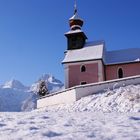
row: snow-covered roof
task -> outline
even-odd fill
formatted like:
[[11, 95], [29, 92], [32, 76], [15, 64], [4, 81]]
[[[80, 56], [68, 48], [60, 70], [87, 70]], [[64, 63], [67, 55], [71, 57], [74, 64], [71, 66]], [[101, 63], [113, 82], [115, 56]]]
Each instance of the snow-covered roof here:
[[76, 33], [74, 34], [78, 33], [82, 33], [84, 32], [80, 29], [76, 29], [78, 30], [71, 30], [66, 33], [65, 34], [65, 35], [69, 34], [73, 34]]
[[74, 15], [68, 20], [72, 20], [77, 19], [82, 20], [79, 16], [77, 10], [77, 8], [75, 8]]
[[69, 20], [77, 19], [82, 20], [77, 13], [73, 15]]
[[130, 48], [132, 49], [128, 49], [113, 51], [107, 51], [105, 55], [105, 64], [116, 64], [125, 63], [136, 62], [140, 62], [140, 48]]
[[[62, 63], [79, 62], [84, 61], [88, 61], [102, 59], [105, 65], [119, 64], [128, 63], [136, 62], [140, 62], [140, 48], [132, 48], [120, 50], [110, 51], [106, 51], [105, 48], [104, 41], [95, 41], [93, 42], [87, 42], [83, 48], [79, 49], [71, 50], [67, 50], [64, 60], [63, 59]], [[79, 32], [82, 30], [78, 30], [75, 32]]]
[[63, 63], [77, 62], [84, 61], [96, 60], [104, 58], [103, 57], [104, 43], [103, 41], [99, 41], [97, 42], [90, 42], [86, 43], [84, 47], [80, 49], [70, 50], [67, 51], [64, 59], [62, 62]]

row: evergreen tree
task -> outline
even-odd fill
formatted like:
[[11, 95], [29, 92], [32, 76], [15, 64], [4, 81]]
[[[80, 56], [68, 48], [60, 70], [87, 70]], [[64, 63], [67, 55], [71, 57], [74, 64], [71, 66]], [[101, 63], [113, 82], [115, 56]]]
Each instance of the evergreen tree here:
[[44, 80], [41, 80], [39, 84], [39, 91], [38, 92], [39, 96], [44, 96], [48, 94], [49, 94], [49, 92], [47, 88], [46, 84]]

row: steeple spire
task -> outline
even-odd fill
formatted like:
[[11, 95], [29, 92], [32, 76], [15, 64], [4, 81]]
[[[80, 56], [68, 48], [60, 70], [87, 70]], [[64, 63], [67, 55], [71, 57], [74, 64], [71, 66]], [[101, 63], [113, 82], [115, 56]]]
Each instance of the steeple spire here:
[[83, 25], [83, 20], [78, 16], [77, 9], [77, 5], [76, 0], [74, 0], [74, 14], [69, 20], [69, 22], [71, 30], [81, 29], [81, 28]]
[[74, 7], [74, 15], [78, 14], [77, 13], [77, 5], [76, 0], [75, 0]]

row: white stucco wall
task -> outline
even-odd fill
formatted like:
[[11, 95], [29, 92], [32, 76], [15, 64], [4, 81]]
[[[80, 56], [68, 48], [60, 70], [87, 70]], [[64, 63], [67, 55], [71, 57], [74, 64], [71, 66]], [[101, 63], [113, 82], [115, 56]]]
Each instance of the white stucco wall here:
[[76, 100], [78, 100], [83, 97], [89, 95], [98, 93], [108, 89], [108, 88], [110, 89], [117, 88], [122, 86], [126, 86], [132, 84], [140, 84], [140, 76], [132, 76], [134, 77], [129, 77], [120, 79], [107, 81], [103, 82], [95, 83], [96, 84], [91, 84], [79, 86], [76, 87]]
[[123, 86], [126, 86], [132, 84], [140, 84], [140, 75], [138, 76], [129, 77], [115, 80], [106, 81], [104, 82], [100, 82], [91, 84], [76, 86], [72, 88], [64, 90], [66, 91], [59, 92], [44, 98], [38, 100], [37, 103], [37, 108], [40, 108], [48, 106], [60, 104], [69, 103], [76, 101], [85, 96], [98, 93], [108, 89], [108, 88], [111, 89]]
[[38, 100], [37, 101], [37, 108], [41, 108], [47, 106], [55, 105], [59, 104], [68, 103], [76, 101], [76, 94], [75, 89], [71, 89], [67, 90], [63, 92], [59, 92], [53, 95], [43, 98], [42, 98]]

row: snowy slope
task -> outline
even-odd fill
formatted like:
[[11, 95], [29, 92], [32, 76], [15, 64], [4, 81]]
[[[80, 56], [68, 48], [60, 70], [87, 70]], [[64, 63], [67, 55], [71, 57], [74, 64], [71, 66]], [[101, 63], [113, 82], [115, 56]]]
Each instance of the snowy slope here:
[[83, 111], [85, 112], [76, 111], [78, 112], [68, 112], [62, 111], [58, 112], [46, 111], [42, 111], [38, 110], [38, 111], [27, 112], [13, 113], [0, 113], [0, 140], [37, 140], [92, 140], [139, 140], [140, 136], [140, 113], [118, 113], [116, 112], [110, 113]]
[[2, 112], [6, 111], [10, 112], [17, 111], [15, 112], [19, 111], [17, 112], [21, 111], [21, 107], [22, 107], [24, 101], [26, 100], [31, 96], [33, 96], [33, 93], [26, 92], [19, 90], [21, 91], [17, 90], [8, 88], [3, 88], [5, 89], [0, 89], [0, 112]]
[[[21, 108], [24, 103], [24, 101], [28, 99], [29, 97], [33, 96], [33, 93], [28, 92], [26, 91], [30, 88], [25, 86], [19, 81], [17, 80], [11, 80], [9, 81], [8, 81], [4, 84], [1, 86], [0, 91], [0, 111], [2, 112], [7, 111], [11, 112], [15, 111], [17, 112], [21, 111]], [[34, 105], [35, 107], [35, 104]]]
[[[130, 86], [123, 87], [117, 88], [119, 89], [109, 90], [109, 89], [102, 93], [98, 93], [98, 94], [85, 97], [75, 103], [49, 107], [29, 112], [10, 113], [0, 112], [0, 140], [13, 140], [17, 139], [28, 140], [36, 140], [34, 139], [43, 140], [94, 140], [139, 140], [140, 138], [140, 85], [128, 85]], [[29, 99], [23, 107], [28, 110], [28, 107], [32, 106], [30, 99], [32, 102], [32, 98], [27, 98]]]
[[129, 85], [129, 86], [117, 88], [118, 89], [110, 90], [111, 89], [106, 90], [102, 93], [99, 93], [84, 97], [78, 101], [75, 102], [70, 104], [60, 105], [59, 105], [55, 107], [48, 107], [47, 110], [57, 111], [61, 111], [62, 110], [70, 112], [73, 111], [95, 111], [112, 112], [140, 112], [140, 85]]

